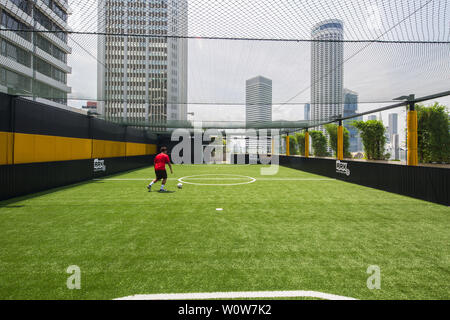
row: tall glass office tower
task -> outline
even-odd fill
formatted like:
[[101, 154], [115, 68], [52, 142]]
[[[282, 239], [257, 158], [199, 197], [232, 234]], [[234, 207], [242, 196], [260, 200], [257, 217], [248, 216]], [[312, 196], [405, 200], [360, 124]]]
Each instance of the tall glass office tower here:
[[[329, 19], [321, 22], [315, 25], [312, 30], [312, 40], [319, 40], [316, 42], [312, 42], [311, 49], [311, 120], [316, 121], [323, 121], [342, 114], [343, 90], [343, 42], [331, 42], [334, 41], [339, 41], [343, 40], [343, 22], [336, 19]], [[319, 129], [325, 132], [324, 128], [320, 125]]]
[[[358, 131], [352, 124], [353, 121], [362, 121], [364, 117], [360, 116], [359, 117], [353, 118], [349, 120], [344, 120], [343, 126], [349, 131], [349, 152], [356, 152], [363, 151], [363, 147], [361, 138]], [[358, 113], [358, 93], [344, 88], [344, 105], [343, 116], [345, 117], [354, 115]]]

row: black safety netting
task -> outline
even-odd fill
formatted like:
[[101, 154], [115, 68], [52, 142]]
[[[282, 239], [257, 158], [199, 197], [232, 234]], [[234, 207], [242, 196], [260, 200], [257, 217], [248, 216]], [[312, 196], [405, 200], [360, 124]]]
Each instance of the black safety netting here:
[[[311, 1], [265, 0], [255, 1], [233, 0], [84, 0], [80, 1], [48, 0], [42, 1], [12, 0], [1, 6], [1, 85], [10, 93], [78, 108], [97, 105], [96, 114], [109, 120], [132, 125], [148, 125], [158, 129], [193, 127], [195, 121], [203, 121], [205, 127], [238, 129], [245, 128], [301, 128], [329, 121], [344, 113], [345, 95], [349, 93], [357, 97], [358, 113], [395, 103], [395, 98], [411, 94], [420, 97], [450, 90], [450, 4], [447, 0]], [[246, 124], [246, 107], [259, 104], [271, 107], [271, 117], [256, 124]], [[259, 76], [270, 80], [270, 95], [263, 91], [261, 101], [251, 96], [247, 81]], [[306, 115], [307, 103], [313, 111], [327, 107], [331, 112]], [[327, 29], [340, 29], [330, 37]], [[436, 100], [447, 104], [448, 97]]]

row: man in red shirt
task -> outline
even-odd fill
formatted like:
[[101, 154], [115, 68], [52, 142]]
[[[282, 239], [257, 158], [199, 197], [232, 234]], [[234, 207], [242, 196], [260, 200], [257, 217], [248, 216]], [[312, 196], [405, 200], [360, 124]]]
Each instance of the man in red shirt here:
[[156, 177], [147, 187], [150, 193], [152, 186], [152, 185], [162, 179], [162, 183], [161, 188], [159, 192], [166, 192], [168, 191], [164, 189], [164, 187], [167, 181], [167, 173], [165, 167], [167, 163], [169, 167], [172, 174], [173, 174], [172, 166], [171, 165], [169, 156], [167, 154], [167, 147], [162, 147], [161, 149], [161, 153], [156, 156], [154, 160], [154, 166]]

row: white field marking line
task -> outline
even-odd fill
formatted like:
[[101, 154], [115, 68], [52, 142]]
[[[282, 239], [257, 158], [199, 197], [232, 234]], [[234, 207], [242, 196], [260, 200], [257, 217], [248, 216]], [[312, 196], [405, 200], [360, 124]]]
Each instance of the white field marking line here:
[[[178, 164], [178, 165], [183, 167], [184, 166], [201, 166], [205, 165], [210, 166], [249, 166], [252, 164], [233, 164], [229, 163], [215, 164], [209, 164], [206, 163], [202, 164]], [[269, 166], [268, 164], [267, 166]]]
[[191, 293], [169, 294], [145, 294], [129, 296], [115, 299], [116, 300], [192, 300], [215, 299], [228, 299], [251, 298], [276, 298], [299, 297], [307, 297], [318, 298], [328, 300], [358, 300], [354, 298], [313, 291], [252, 291], [250, 292], [223, 292], [201, 293]]
[[336, 179], [328, 178], [257, 178], [257, 181], [337, 181]]
[[[178, 179], [179, 182], [193, 185], [210, 186], [228, 186], [243, 185], [253, 183], [256, 181], [256, 178], [251, 177], [247, 176], [243, 176], [234, 174], [205, 174], [201, 175], [195, 175], [183, 177]], [[231, 176], [238, 177], [241, 179], [249, 179], [249, 181], [242, 182], [238, 183], [222, 184], [209, 184], [199, 183], [184, 181], [184, 179], [189, 179], [199, 177], [203, 177], [205, 176]]]
[[239, 180], [248, 179], [248, 177], [244, 176], [241, 177], [231, 178], [216, 177], [218, 178], [201, 178], [203, 177], [191, 178], [190, 176], [189, 180]]
[[[258, 181], [337, 181], [337, 179], [327, 178], [252, 178], [257, 180]], [[116, 178], [98, 179], [92, 179], [95, 181], [149, 181], [153, 179], [151, 176], [150, 178], [146, 179], [139, 178], [135, 179], [120, 179]], [[188, 178], [191, 180], [240, 180], [250, 178], [242, 176], [241, 178]], [[168, 178], [168, 180], [180, 180], [177, 178]]]

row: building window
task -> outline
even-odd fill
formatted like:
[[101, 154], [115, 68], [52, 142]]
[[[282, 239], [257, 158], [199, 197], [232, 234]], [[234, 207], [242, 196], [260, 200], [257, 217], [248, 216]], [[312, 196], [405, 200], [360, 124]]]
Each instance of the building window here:
[[65, 63], [67, 63], [67, 54], [60, 49], [56, 46], [54, 45], [48, 40], [42, 36], [36, 33], [35, 34], [35, 43], [37, 47], [38, 47], [42, 50], [48, 53], [57, 59]]
[[2, 12], [1, 23], [2, 26], [12, 30], [18, 35], [28, 41], [31, 41], [31, 32], [28, 32], [32, 29], [31, 28], [25, 25], [25, 24], [14, 18], [3, 10]]
[[63, 83], [66, 84], [67, 78], [65, 73], [59, 69], [50, 64], [43, 60], [37, 57], [34, 57], [34, 69], [39, 72], [55, 80]]
[[31, 9], [32, 7], [28, 0], [11, 0], [14, 4], [24, 12], [29, 15], [31, 14]]
[[54, 23], [43, 13], [38, 9], [34, 7], [34, 20], [45, 28], [50, 31], [58, 31], [54, 33], [55, 35], [56, 36], [64, 42], [67, 43], [67, 33], [62, 29]]
[[13, 94], [31, 94], [31, 79], [12, 71], [0, 67], [0, 81], [2, 85], [8, 87], [8, 93]]
[[19, 63], [28, 67], [32, 66], [31, 65], [31, 53], [24, 50], [14, 45], [8, 41], [1, 39], [1, 55], [2, 55], [11, 59]]
[[67, 93], [64, 92], [39, 81], [34, 81], [33, 84], [33, 94], [39, 97], [53, 101], [62, 104], [66, 105], [67, 103]]

